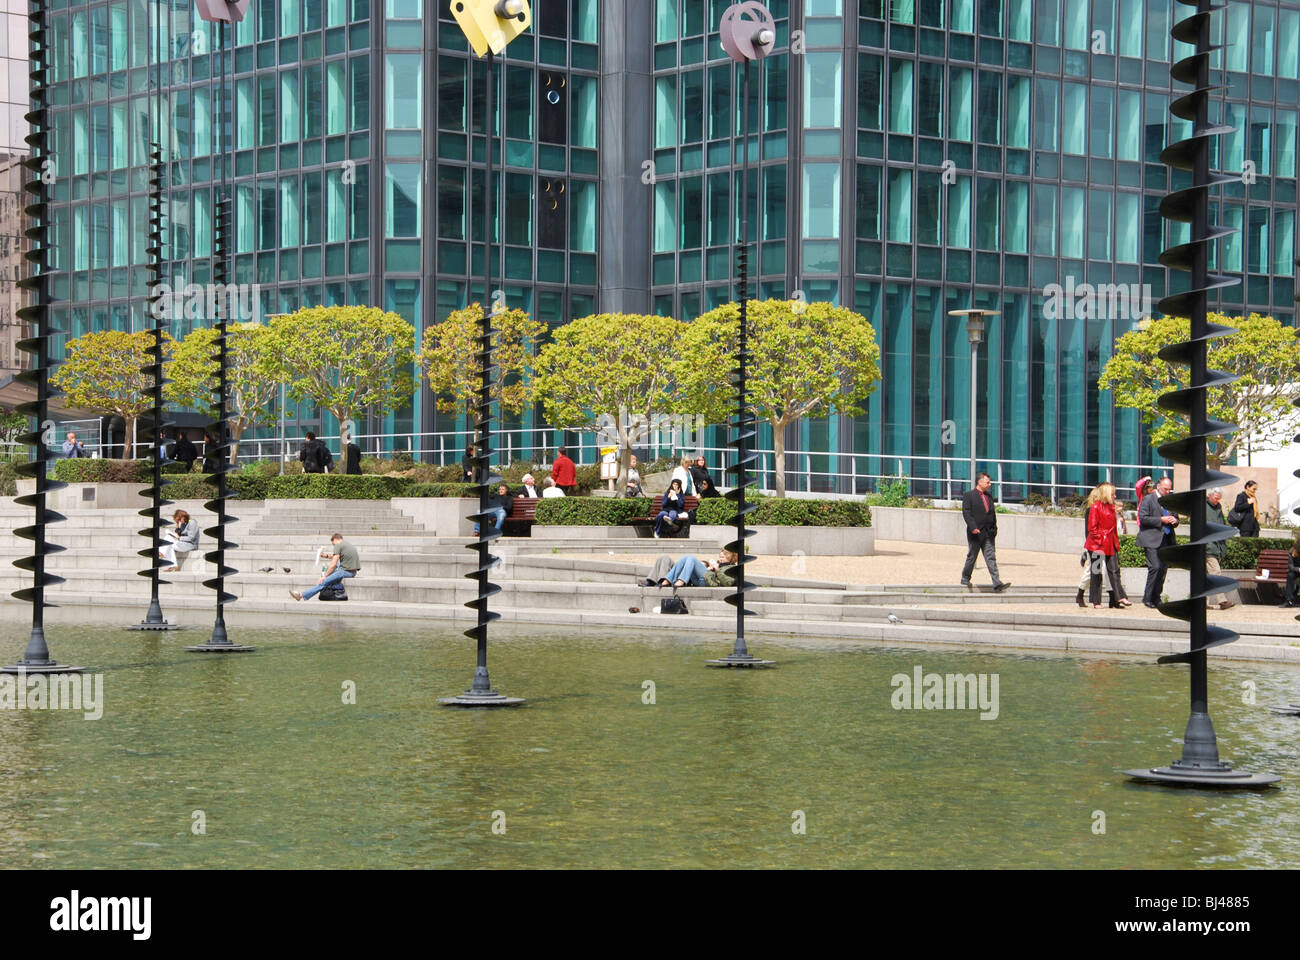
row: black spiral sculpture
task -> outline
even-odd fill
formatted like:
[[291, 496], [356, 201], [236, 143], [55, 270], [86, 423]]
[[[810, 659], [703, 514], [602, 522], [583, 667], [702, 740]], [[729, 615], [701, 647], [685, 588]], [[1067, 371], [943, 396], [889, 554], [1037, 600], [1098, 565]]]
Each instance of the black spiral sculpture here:
[[737, 556], [737, 561], [723, 568], [734, 581], [734, 591], [725, 601], [736, 609], [736, 636], [732, 654], [706, 663], [712, 667], [768, 667], [775, 662], [751, 656], [745, 640], [745, 617], [754, 613], [745, 607], [745, 594], [753, 590], [755, 585], [745, 580], [745, 563], [756, 558], [746, 553], [746, 540], [757, 532], [746, 527], [746, 518], [757, 506], [747, 502], [746, 491], [755, 481], [750, 471], [757, 458], [750, 449], [756, 435], [756, 420], [748, 404], [747, 385], [748, 364], [752, 358], [748, 344], [749, 261], [748, 218], [750, 83], [751, 62], [766, 56], [775, 41], [775, 25], [769, 10], [759, 2], [744, 2], [731, 5], [724, 11], [720, 27], [720, 40], [729, 57], [744, 66], [743, 114], [743, 147], [740, 234], [736, 257], [739, 306], [738, 335], [735, 362], [731, 375], [736, 394], [736, 405], [729, 445], [736, 450], [736, 463], [725, 471], [735, 476], [735, 482], [725, 496], [736, 505], [736, 511], [729, 521], [735, 525], [735, 538], [724, 546]]
[[163, 489], [168, 483], [162, 472], [164, 453], [164, 429], [175, 425], [173, 421], [167, 420], [162, 389], [167, 381], [164, 375], [164, 336], [169, 330], [161, 287], [163, 270], [163, 166], [161, 148], [155, 140], [150, 146], [148, 259], [150, 308], [154, 321], [150, 346], [146, 350], [152, 360], [140, 370], [151, 378], [151, 416], [154, 427], [151, 485], [140, 494], [151, 499], [151, 505], [138, 514], [149, 519], [151, 525], [139, 531], [139, 535], [150, 538], [150, 547], [138, 551], [139, 556], [150, 559], [150, 568], [139, 571], [139, 576], [150, 577], [151, 595], [146, 619], [127, 628], [132, 630], [159, 631], [182, 629], [164, 619], [159, 600], [159, 586], [170, 582], [160, 579], [160, 569], [164, 561], [159, 558], [164, 523], [162, 508], [172, 502], [164, 498]]
[[213, 539], [213, 548], [204, 554], [205, 559], [215, 565], [215, 575], [203, 584], [216, 592], [216, 614], [211, 638], [207, 644], [187, 647], [187, 651], [205, 653], [234, 653], [253, 652], [254, 647], [234, 643], [229, 639], [224, 618], [224, 606], [238, 598], [225, 590], [225, 578], [239, 572], [226, 564], [226, 550], [238, 548], [238, 544], [226, 539], [227, 524], [238, 519], [226, 513], [226, 501], [233, 498], [226, 476], [234, 469], [228, 460], [231, 448], [228, 411], [230, 402], [228, 332], [231, 297], [229, 284], [230, 238], [230, 208], [225, 131], [229, 129], [228, 105], [225, 96], [225, 23], [219, 21], [216, 55], [220, 60], [221, 108], [215, 113], [219, 124], [222, 161], [220, 196], [213, 207], [213, 241], [212, 282], [216, 291], [215, 301], [217, 305], [213, 360], [217, 362], [216, 419], [210, 426], [205, 459], [216, 464], [205, 481], [215, 488], [213, 498], [203, 505], [215, 513], [216, 524], [203, 532]]
[[[494, 376], [492, 330], [492, 314], [486, 305], [481, 309], [477, 359], [480, 366], [479, 396], [476, 406], [476, 454], [474, 461], [476, 488], [479, 498], [478, 512], [472, 516], [479, 528], [477, 542], [468, 546], [477, 553], [477, 568], [465, 575], [477, 583], [477, 596], [465, 604], [476, 611], [477, 623], [464, 634], [476, 641], [476, 663], [471, 688], [459, 695], [439, 699], [439, 704], [462, 707], [500, 707], [521, 705], [525, 699], [508, 697], [492, 689], [487, 666], [487, 641], [489, 624], [501, 616], [489, 610], [489, 598], [501, 592], [501, 588], [489, 580], [489, 572], [499, 559], [490, 553], [490, 543], [502, 535], [489, 521], [488, 502], [491, 492], [503, 479], [491, 471], [491, 408]], [[486, 126], [485, 280], [485, 303], [497, 304], [492, 289], [492, 234], [494, 195], [492, 165], [492, 124], [490, 120]], [[490, 50], [487, 55], [486, 117], [493, 117], [494, 57]]]
[[1177, 0], [1198, 12], [1174, 25], [1171, 32], [1176, 40], [1195, 45], [1195, 52], [1171, 66], [1173, 80], [1192, 85], [1194, 90], [1171, 103], [1171, 113], [1194, 124], [1191, 136], [1167, 147], [1160, 156], [1165, 165], [1192, 173], [1192, 186], [1166, 194], [1159, 207], [1162, 218], [1191, 224], [1191, 240], [1164, 250], [1159, 259], [1166, 267], [1191, 273], [1188, 291], [1162, 298], [1156, 308], [1164, 314], [1190, 317], [1190, 340], [1162, 348], [1158, 355], [1167, 362], [1189, 366], [1188, 387], [1163, 393], [1157, 400], [1162, 409], [1188, 417], [1190, 425], [1187, 438], [1162, 445], [1158, 451], [1164, 458], [1189, 465], [1189, 489], [1160, 498], [1164, 509], [1191, 517], [1190, 543], [1161, 547], [1160, 556], [1169, 566], [1189, 570], [1191, 591], [1187, 598], [1159, 604], [1161, 613], [1190, 623], [1190, 650], [1158, 658], [1158, 663], [1187, 663], [1190, 667], [1191, 706], [1181, 757], [1164, 767], [1124, 771], [1141, 782], [1220, 787], [1265, 787], [1281, 779], [1277, 775], [1245, 773], [1220, 760], [1214, 728], [1209, 714], [1207, 649], [1236, 641], [1236, 632], [1206, 623], [1206, 598], [1236, 586], [1232, 579], [1206, 574], [1206, 545], [1234, 537], [1235, 529], [1206, 519], [1205, 491], [1237, 479], [1207, 466], [1207, 438], [1231, 434], [1236, 426], [1207, 417], [1207, 393], [1238, 378], [1207, 368], [1207, 347], [1210, 340], [1232, 333], [1232, 328], [1207, 322], [1208, 293], [1240, 282], [1237, 278], [1209, 271], [1210, 246], [1236, 231], [1209, 224], [1209, 189], [1239, 179], [1236, 175], [1210, 173], [1212, 139], [1235, 129], [1209, 121], [1209, 94], [1223, 85], [1211, 85], [1209, 59], [1218, 47], [1210, 43], [1210, 15], [1219, 8], [1207, 0]]
[[33, 448], [31, 460], [15, 468], [20, 476], [35, 478], [35, 493], [17, 497], [16, 504], [34, 507], [34, 524], [13, 530], [15, 536], [34, 542], [32, 555], [14, 561], [14, 565], [33, 574], [33, 586], [12, 593], [14, 598], [33, 603], [32, 627], [23, 658], [16, 664], [0, 667], [2, 673], [79, 673], [83, 668], [60, 664], [52, 658], [44, 634], [44, 609], [53, 605], [45, 601], [45, 588], [64, 582], [63, 578], [46, 571], [46, 557], [66, 549], [46, 539], [46, 525], [67, 519], [47, 506], [47, 494], [67, 486], [48, 477], [48, 463], [54, 458], [48, 446], [55, 442], [53, 422], [49, 418], [49, 401], [60, 393], [50, 382], [50, 374], [61, 364], [50, 355], [53, 338], [66, 333], [51, 326], [49, 315], [48, 191], [45, 177], [52, 174], [52, 160], [49, 153], [47, 0], [33, 0], [30, 7], [31, 109], [26, 115], [30, 153], [23, 165], [34, 175], [25, 185], [33, 200], [26, 206], [27, 224], [24, 232], [30, 243], [25, 257], [29, 264], [28, 275], [18, 281], [19, 288], [28, 291], [27, 302], [16, 312], [19, 319], [35, 328], [35, 335], [18, 341], [17, 348], [36, 357], [33, 367], [16, 375], [16, 381], [33, 386], [36, 392], [35, 400], [18, 406], [16, 411], [34, 419], [34, 428], [19, 439]]

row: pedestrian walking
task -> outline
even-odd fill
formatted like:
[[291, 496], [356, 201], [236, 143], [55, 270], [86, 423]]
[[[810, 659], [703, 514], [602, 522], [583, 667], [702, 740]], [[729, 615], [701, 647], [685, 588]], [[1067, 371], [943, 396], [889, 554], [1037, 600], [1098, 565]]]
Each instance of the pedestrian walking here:
[[997, 566], [995, 544], [997, 529], [996, 513], [989, 492], [992, 483], [989, 474], [981, 472], [977, 474], [975, 487], [963, 495], [962, 508], [968, 540], [968, 554], [961, 574], [961, 585], [969, 588], [977, 556], [982, 552], [996, 592], [1001, 592], [1009, 587], [1011, 583], [1000, 580]]
[[1090, 601], [1095, 609], [1100, 609], [1102, 574], [1104, 568], [1110, 583], [1110, 604], [1111, 608], [1132, 606], [1125, 595], [1121, 580], [1118, 558], [1119, 545], [1117, 512], [1114, 486], [1107, 481], [1096, 487], [1089, 498], [1087, 515], [1088, 535], [1085, 544], [1089, 559]]
[[328, 467], [333, 463], [333, 457], [327, 446], [311, 430], [305, 433], [306, 441], [300, 449], [299, 458], [303, 465], [304, 473], [320, 474], [326, 472]]
[[1238, 495], [1231, 511], [1227, 518], [1229, 523], [1238, 528], [1241, 537], [1259, 537], [1260, 531], [1257, 482], [1251, 479], [1245, 483], [1244, 488]]
[[1168, 568], [1159, 555], [1159, 548], [1175, 543], [1175, 529], [1179, 521], [1177, 516], [1167, 511], [1160, 503], [1160, 499], [1172, 490], [1172, 482], [1168, 476], [1163, 476], [1153, 489], [1150, 476], [1140, 479], [1137, 490], [1140, 501], [1138, 510], [1139, 528], [1137, 536], [1139, 545], [1145, 550], [1148, 571], [1143, 596], [1143, 605], [1149, 608], [1156, 608], [1161, 598]]
[[[1222, 488], [1214, 487], [1206, 492], [1206, 520], [1208, 524], [1225, 525], [1227, 521], [1222, 509]], [[1217, 540], [1206, 544], [1206, 575], [1214, 576], [1220, 573], [1222, 562], [1226, 556], [1227, 546], [1226, 540]], [[1231, 595], [1236, 593], [1235, 587], [1220, 595], [1222, 598], [1217, 605], [1220, 610], [1231, 608], [1234, 604]], [[1207, 606], [1210, 606], [1211, 596], [1206, 598]]]
[[185, 473], [192, 472], [193, 464], [198, 458], [198, 450], [185, 432], [178, 429], [172, 449], [171, 459], [183, 465]]
[[348, 437], [345, 448], [345, 469], [347, 474], [352, 475], [359, 475], [361, 472], [361, 450], [352, 437]]
[[311, 599], [323, 590], [346, 579], [356, 577], [361, 570], [358, 553], [355, 547], [345, 541], [341, 533], [334, 533], [331, 538], [331, 548], [327, 551], [322, 551], [322, 557], [328, 556], [330, 563], [315, 586], [302, 593], [290, 589], [290, 594], [296, 601]]

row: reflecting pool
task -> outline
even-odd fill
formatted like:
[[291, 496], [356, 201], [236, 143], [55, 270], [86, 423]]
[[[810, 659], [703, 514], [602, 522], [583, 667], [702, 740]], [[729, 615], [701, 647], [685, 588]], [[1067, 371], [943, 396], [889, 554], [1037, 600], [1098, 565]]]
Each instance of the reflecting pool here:
[[[1238, 766], [1284, 775], [1280, 790], [1225, 793], [1131, 785], [1117, 771], [1174, 760], [1187, 713], [1187, 670], [1133, 658], [974, 653], [832, 641], [758, 640], [754, 651], [779, 661], [776, 669], [756, 672], [707, 670], [702, 661], [730, 651], [729, 638], [674, 637], [670, 618], [646, 618], [644, 632], [620, 634], [497, 628], [488, 660], [496, 687], [529, 702], [513, 711], [473, 712], [438, 706], [435, 699], [462, 691], [473, 674], [472, 644], [450, 625], [376, 621], [303, 625], [232, 615], [232, 639], [259, 645], [252, 655], [199, 656], [180, 649], [206, 637], [206, 628], [160, 636], [75, 625], [76, 614], [62, 610], [49, 633], [55, 654], [103, 673], [104, 716], [92, 721], [73, 711], [0, 710], [0, 866], [7, 867], [1174, 867], [1300, 867], [1300, 720], [1271, 715], [1267, 704], [1300, 699], [1300, 669], [1281, 664], [1214, 664], [1210, 700], [1224, 756]], [[997, 718], [982, 719], [978, 709], [898, 709], [900, 682], [921, 673], [997, 675]], [[7, 663], [25, 644], [24, 609], [14, 605], [1, 634]], [[1257, 704], [1244, 704], [1245, 681], [1254, 682]]]

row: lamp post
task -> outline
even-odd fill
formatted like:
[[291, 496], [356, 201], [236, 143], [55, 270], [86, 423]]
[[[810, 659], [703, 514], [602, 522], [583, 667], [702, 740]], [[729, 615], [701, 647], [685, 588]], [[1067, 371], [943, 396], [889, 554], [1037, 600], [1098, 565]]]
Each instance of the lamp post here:
[[1210, 74], [1210, 58], [1217, 47], [1211, 43], [1212, 0], [1177, 0], [1197, 12], [1172, 26], [1173, 38], [1196, 45], [1193, 54], [1171, 65], [1171, 77], [1193, 89], [1170, 104], [1173, 115], [1193, 123], [1191, 135], [1163, 149], [1160, 159], [1166, 166], [1190, 172], [1190, 185], [1165, 195], [1159, 207], [1163, 218], [1190, 224], [1190, 240], [1166, 249], [1159, 258], [1162, 265], [1191, 274], [1188, 290], [1162, 298], [1156, 306], [1164, 315], [1190, 318], [1190, 339], [1161, 348], [1160, 359], [1188, 367], [1187, 386], [1165, 392], [1157, 398], [1157, 406], [1188, 418], [1189, 428], [1186, 438], [1161, 445], [1158, 451], [1164, 458], [1189, 465], [1189, 489], [1161, 497], [1160, 504], [1167, 511], [1191, 516], [1189, 543], [1161, 547], [1158, 554], [1170, 566], [1189, 570], [1189, 597], [1159, 604], [1160, 613], [1189, 622], [1189, 649], [1157, 658], [1157, 664], [1184, 663], [1189, 664], [1190, 709], [1180, 758], [1165, 766], [1123, 771], [1137, 782], [1223, 788], [1265, 788], [1281, 780], [1278, 775], [1237, 770], [1219, 758], [1217, 739], [1208, 709], [1208, 649], [1236, 641], [1236, 632], [1206, 623], [1206, 599], [1236, 584], [1229, 578], [1206, 573], [1206, 546], [1235, 535], [1231, 527], [1207, 521], [1204, 492], [1237, 479], [1207, 466], [1207, 437], [1231, 434], [1235, 426], [1207, 416], [1207, 393], [1238, 378], [1207, 367], [1208, 342], [1234, 332], [1232, 328], [1207, 322], [1208, 292], [1241, 282], [1237, 278], [1210, 272], [1210, 251], [1219, 239], [1236, 231], [1210, 225], [1209, 192], [1219, 185], [1236, 181], [1237, 175], [1211, 172], [1210, 163], [1214, 138], [1233, 129], [1210, 120], [1209, 104], [1213, 92], [1222, 88]]
[[978, 371], [979, 345], [983, 342], [986, 330], [985, 317], [998, 315], [998, 311], [974, 308], [949, 311], [949, 316], [966, 316], [966, 330], [971, 348], [970, 364], [969, 449], [969, 473], [971, 485], [974, 486], [976, 475], [976, 458]]
[[17, 412], [35, 419], [34, 429], [19, 440], [34, 447], [32, 459], [16, 467], [18, 474], [35, 479], [35, 492], [15, 499], [17, 505], [34, 507], [34, 525], [14, 529], [14, 536], [34, 542], [32, 555], [14, 561], [14, 565], [33, 574], [33, 586], [13, 592], [14, 598], [32, 603], [32, 625], [23, 658], [16, 664], [0, 667], [0, 673], [24, 675], [31, 673], [53, 674], [82, 672], [83, 668], [58, 663], [51, 655], [44, 636], [45, 588], [65, 581], [45, 569], [46, 557], [66, 548], [46, 541], [46, 525], [67, 519], [47, 506], [47, 494], [67, 486], [47, 476], [47, 463], [52, 458], [49, 447], [55, 440], [53, 423], [49, 418], [49, 401], [60, 393], [50, 382], [50, 373], [60, 365], [49, 350], [55, 337], [66, 333], [50, 325], [49, 238], [50, 217], [45, 165], [51, 164], [48, 101], [49, 38], [47, 26], [48, 0], [33, 0], [30, 8], [31, 90], [32, 109], [25, 116], [30, 129], [25, 139], [32, 149], [22, 165], [34, 176], [24, 184], [32, 199], [25, 209], [29, 224], [24, 232], [32, 244], [24, 255], [31, 267], [17, 285], [29, 292], [28, 302], [16, 312], [25, 326], [34, 327], [34, 336], [19, 340], [17, 348], [35, 356], [31, 369], [19, 373], [14, 379], [35, 387], [35, 400], [17, 406]]
[[727, 570], [735, 585], [734, 593], [725, 600], [736, 608], [736, 636], [732, 653], [728, 656], [706, 662], [709, 667], [747, 668], [772, 666], [774, 662], [751, 656], [747, 647], [744, 632], [744, 617], [750, 613], [744, 606], [744, 595], [754, 588], [744, 577], [745, 562], [754, 558], [746, 554], [746, 539], [756, 532], [745, 527], [745, 517], [755, 509], [755, 505], [747, 504], [745, 491], [754, 481], [749, 471], [756, 458], [750, 451], [750, 441], [756, 437], [756, 422], [747, 400], [747, 372], [750, 356], [747, 340], [747, 306], [749, 298], [748, 249], [749, 115], [750, 62], [765, 58], [774, 47], [776, 37], [774, 20], [769, 10], [755, 0], [730, 5], [724, 12], [719, 28], [722, 47], [733, 61], [744, 64], [744, 89], [743, 93], [741, 222], [737, 256], [739, 314], [736, 366], [732, 371], [736, 393], [736, 404], [731, 445], [737, 450], [736, 463], [727, 472], [735, 474], [736, 481], [725, 497], [737, 505], [732, 520], [735, 527], [735, 539], [725, 545], [738, 559]]
[[184, 648], [187, 652], [208, 653], [251, 653], [255, 647], [234, 643], [229, 638], [224, 618], [224, 605], [238, 598], [225, 590], [225, 577], [239, 571], [226, 565], [226, 551], [239, 546], [225, 537], [228, 522], [238, 519], [226, 513], [226, 501], [231, 499], [226, 477], [232, 468], [229, 462], [230, 441], [229, 404], [230, 395], [228, 326], [231, 298], [227, 282], [230, 277], [231, 204], [229, 183], [230, 151], [227, 111], [229, 105], [225, 93], [226, 59], [226, 24], [241, 21], [246, 12], [250, 0], [196, 0], [197, 11], [203, 20], [217, 25], [216, 55], [220, 64], [218, 74], [219, 106], [214, 112], [219, 132], [216, 140], [221, 161], [221, 179], [213, 209], [213, 239], [212, 282], [218, 291], [214, 359], [217, 363], [216, 420], [211, 429], [215, 431], [216, 467], [208, 482], [216, 488], [213, 497], [204, 507], [216, 512], [216, 525], [203, 531], [215, 540], [215, 548], [205, 554], [205, 559], [215, 564], [215, 575], [203, 583], [216, 593], [216, 615], [209, 643]]
[[501, 53], [507, 44], [531, 25], [531, 14], [527, 0], [452, 0], [451, 12], [477, 57], [487, 56], [485, 227], [485, 285], [476, 358], [480, 365], [480, 385], [477, 405], [475, 474], [479, 497], [479, 512], [472, 517], [479, 526], [478, 540], [468, 548], [477, 551], [477, 568], [466, 575], [478, 583], [477, 597], [465, 605], [477, 611], [477, 624], [465, 634], [476, 641], [476, 665], [470, 689], [458, 695], [439, 699], [439, 704], [462, 707], [500, 707], [521, 705], [524, 699], [507, 697], [492, 688], [487, 667], [487, 627], [500, 615], [489, 611], [489, 598], [501, 590], [487, 578], [498, 559], [490, 553], [490, 543], [502, 535], [495, 527], [489, 528], [488, 500], [494, 485], [502, 479], [490, 471], [493, 376], [492, 318], [499, 304], [492, 294], [493, 150], [495, 55]]

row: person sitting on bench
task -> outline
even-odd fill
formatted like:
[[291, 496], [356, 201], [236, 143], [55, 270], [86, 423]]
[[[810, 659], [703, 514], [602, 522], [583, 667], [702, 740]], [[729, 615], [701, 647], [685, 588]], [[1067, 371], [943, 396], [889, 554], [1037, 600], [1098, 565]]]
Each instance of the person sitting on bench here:
[[665, 521], [673, 523], [675, 528], [677, 519], [686, 512], [682, 480], [673, 477], [669, 488], [663, 496], [654, 524], [654, 537], [659, 538], [663, 529]]

